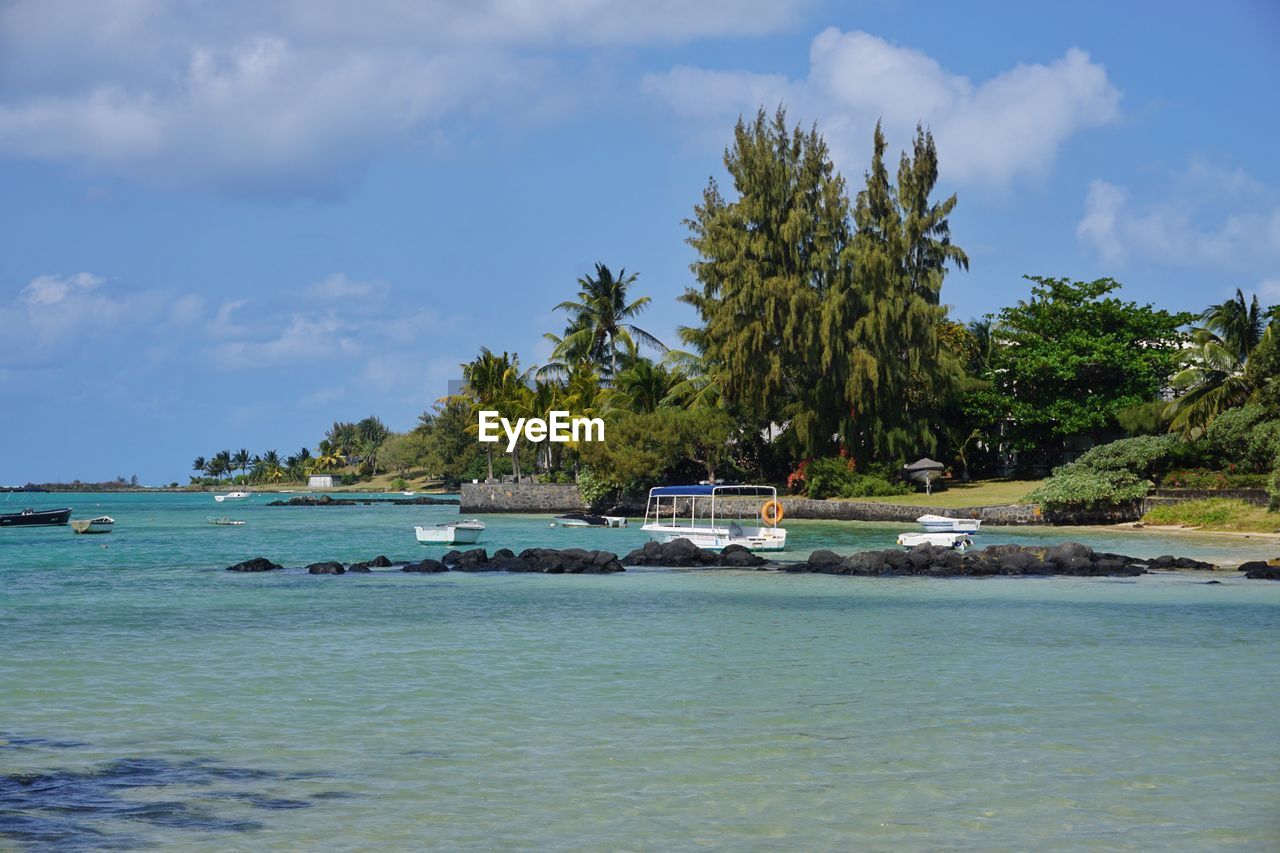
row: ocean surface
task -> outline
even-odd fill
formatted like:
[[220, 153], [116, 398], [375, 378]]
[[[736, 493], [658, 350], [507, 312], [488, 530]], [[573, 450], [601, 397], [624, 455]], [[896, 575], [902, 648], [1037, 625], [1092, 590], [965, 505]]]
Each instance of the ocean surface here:
[[[1182, 573], [1119, 579], [867, 579], [745, 571], [632, 570], [613, 576], [359, 574], [311, 577], [297, 567], [322, 559], [415, 558], [444, 551], [416, 544], [411, 527], [457, 517], [456, 507], [266, 507], [267, 495], [228, 505], [196, 494], [18, 495], [0, 498], [0, 511], [72, 505], [73, 519], [112, 514], [117, 530], [106, 536], [74, 536], [67, 527], [0, 531], [0, 850], [17, 849], [604, 849], [1103, 849], [1280, 849], [1280, 744], [1274, 719], [1280, 694], [1280, 583]], [[1280, 555], [1276, 541], [1130, 532], [1025, 529], [983, 531], [981, 542], [1083, 541], [1098, 549], [1148, 556], [1164, 553], [1232, 561]], [[545, 516], [488, 516], [484, 547], [579, 546], [625, 552], [645, 541], [639, 530], [551, 529]], [[819, 546], [844, 551], [891, 546], [902, 525], [786, 522], [797, 560]], [[267, 574], [228, 574], [224, 566], [260, 554], [291, 568]], [[244, 527], [214, 527], [208, 516], [245, 519]]]

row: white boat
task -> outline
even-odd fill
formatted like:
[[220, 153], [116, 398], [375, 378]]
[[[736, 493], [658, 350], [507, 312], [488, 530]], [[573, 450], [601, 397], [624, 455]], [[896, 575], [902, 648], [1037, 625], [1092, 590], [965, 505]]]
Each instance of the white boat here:
[[98, 534], [111, 533], [113, 529], [114, 519], [108, 516], [103, 516], [98, 518], [83, 520], [73, 520], [69, 522], [70, 526], [75, 533], [80, 534]]
[[417, 492], [410, 490], [405, 490], [400, 492], [401, 495], [408, 497], [414, 496]]
[[471, 544], [477, 542], [486, 527], [482, 521], [472, 519], [442, 523], [431, 526], [415, 526], [416, 540], [424, 544], [443, 544], [447, 545], [462, 544]]
[[208, 517], [208, 522], [215, 525], [224, 526], [243, 526], [246, 522], [242, 520], [234, 520], [227, 517]]
[[910, 548], [922, 545], [929, 545], [963, 551], [972, 545], [972, 541], [967, 533], [953, 532], [928, 532], [924, 533], [905, 533], [898, 535], [897, 544], [901, 546]]
[[224, 495], [215, 495], [214, 497], [217, 502], [222, 502], [230, 500], [240, 500], [247, 499], [251, 496], [249, 492], [241, 491], [232, 491]]
[[551, 526], [574, 527], [604, 527], [619, 528], [627, 526], [627, 518], [618, 516], [608, 516], [579, 512], [572, 512], [555, 517]]
[[937, 533], [954, 532], [959, 533], [976, 534], [983, 521], [976, 519], [961, 519], [929, 514], [920, 516], [916, 520], [926, 532]]
[[[784, 514], [774, 487], [751, 485], [731, 486], [717, 485], [658, 486], [650, 490], [642, 529], [655, 541], [666, 543], [683, 537], [703, 549], [720, 550], [733, 543], [754, 551], [773, 551], [786, 549], [786, 530], [778, 526]], [[749, 518], [744, 518], [741, 511], [745, 503], [750, 503], [752, 498], [766, 498]], [[725, 499], [732, 499], [732, 503], [726, 506]]]

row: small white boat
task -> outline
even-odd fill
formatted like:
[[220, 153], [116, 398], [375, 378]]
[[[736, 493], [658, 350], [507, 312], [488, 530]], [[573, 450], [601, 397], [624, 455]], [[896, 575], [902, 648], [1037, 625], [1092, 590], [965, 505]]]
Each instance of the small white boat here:
[[942, 533], [951, 532], [971, 534], [976, 534], [983, 521], [976, 519], [967, 519], [953, 518], [930, 514], [920, 516], [916, 520], [927, 533]]
[[972, 541], [967, 533], [953, 532], [927, 532], [925, 533], [904, 533], [899, 535], [897, 539], [897, 545], [909, 548], [924, 545], [929, 545], [963, 551], [972, 545]]
[[[750, 485], [731, 486], [715, 485], [653, 487], [650, 491], [642, 528], [653, 540], [665, 543], [681, 538], [688, 539], [696, 546], [710, 550], [721, 550], [732, 543], [753, 551], [785, 550], [786, 530], [778, 526], [783, 510], [774, 487]], [[747, 519], [742, 517], [743, 503], [759, 497], [767, 498]], [[726, 507], [726, 499], [733, 501]]]
[[108, 516], [103, 516], [98, 518], [83, 520], [73, 520], [69, 522], [72, 529], [76, 534], [103, 534], [112, 532], [114, 523], [114, 519]]
[[441, 523], [431, 526], [415, 526], [416, 540], [424, 544], [443, 544], [447, 545], [476, 543], [486, 527], [482, 521], [472, 519]]
[[404, 496], [409, 497], [416, 495], [416, 492], [411, 490], [404, 490], [399, 493]]
[[245, 525], [246, 522], [242, 520], [234, 520], [227, 517], [209, 517], [208, 522], [215, 525], [224, 526], [240, 526]]
[[214, 495], [216, 502], [222, 502], [230, 500], [240, 500], [247, 499], [251, 496], [249, 492], [241, 491], [232, 491], [224, 495]]
[[627, 526], [627, 518], [617, 516], [606, 516], [580, 512], [573, 512], [555, 517], [551, 526], [574, 527], [604, 527], [619, 528]]

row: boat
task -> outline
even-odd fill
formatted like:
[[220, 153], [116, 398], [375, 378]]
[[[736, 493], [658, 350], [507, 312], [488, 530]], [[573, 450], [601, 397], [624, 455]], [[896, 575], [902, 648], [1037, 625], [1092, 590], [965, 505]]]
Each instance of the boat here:
[[627, 518], [619, 516], [609, 516], [580, 512], [571, 512], [555, 517], [551, 526], [574, 527], [606, 527], [619, 528], [627, 526]]
[[411, 497], [417, 494], [416, 492], [411, 490], [405, 490], [400, 492], [400, 494], [407, 497]]
[[923, 533], [904, 533], [899, 535], [897, 539], [897, 545], [909, 548], [926, 545], [963, 551], [972, 545], [972, 541], [967, 533], [957, 532], [927, 532]]
[[[773, 551], [786, 549], [786, 530], [778, 526], [784, 514], [773, 486], [747, 485], [732, 486], [707, 484], [655, 487], [650, 489], [642, 528], [653, 540], [664, 543], [683, 538], [702, 548], [715, 551], [731, 545], [739, 545], [753, 551]], [[752, 498], [767, 498], [755, 509], [751, 518], [742, 518], [743, 505], [754, 506]]]
[[443, 544], [447, 545], [476, 543], [486, 528], [485, 524], [481, 521], [473, 519], [440, 523], [432, 526], [415, 526], [416, 540], [424, 544]]
[[934, 482], [942, 478], [946, 467], [943, 463], [925, 457], [902, 467], [902, 476], [910, 482], [925, 486], [926, 494], [931, 494], [932, 486]]
[[208, 517], [208, 523], [221, 526], [241, 526], [246, 524], [246, 522], [242, 520], [234, 520], [227, 517]]
[[215, 495], [214, 497], [217, 502], [222, 502], [230, 500], [240, 500], [247, 499], [252, 495], [248, 492], [242, 491], [232, 491], [224, 495]]
[[929, 514], [920, 516], [916, 520], [926, 532], [935, 533], [955, 532], [960, 533], [977, 534], [983, 521], [976, 519], [961, 519]]
[[46, 510], [36, 510], [28, 508], [16, 513], [0, 514], [0, 527], [23, 526], [54, 526], [67, 524], [72, 508], [65, 508]]
[[80, 519], [70, 521], [70, 525], [73, 531], [77, 534], [103, 534], [112, 532], [114, 523], [114, 519], [108, 516], [102, 516], [91, 519]]

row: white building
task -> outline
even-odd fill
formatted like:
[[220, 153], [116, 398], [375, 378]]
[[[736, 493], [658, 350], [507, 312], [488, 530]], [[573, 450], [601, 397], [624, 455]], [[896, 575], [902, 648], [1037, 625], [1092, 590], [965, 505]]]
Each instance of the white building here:
[[332, 475], [310, 475], [308, 485], [311, 488], [332, 488], [334, 485], [334, 479]]

